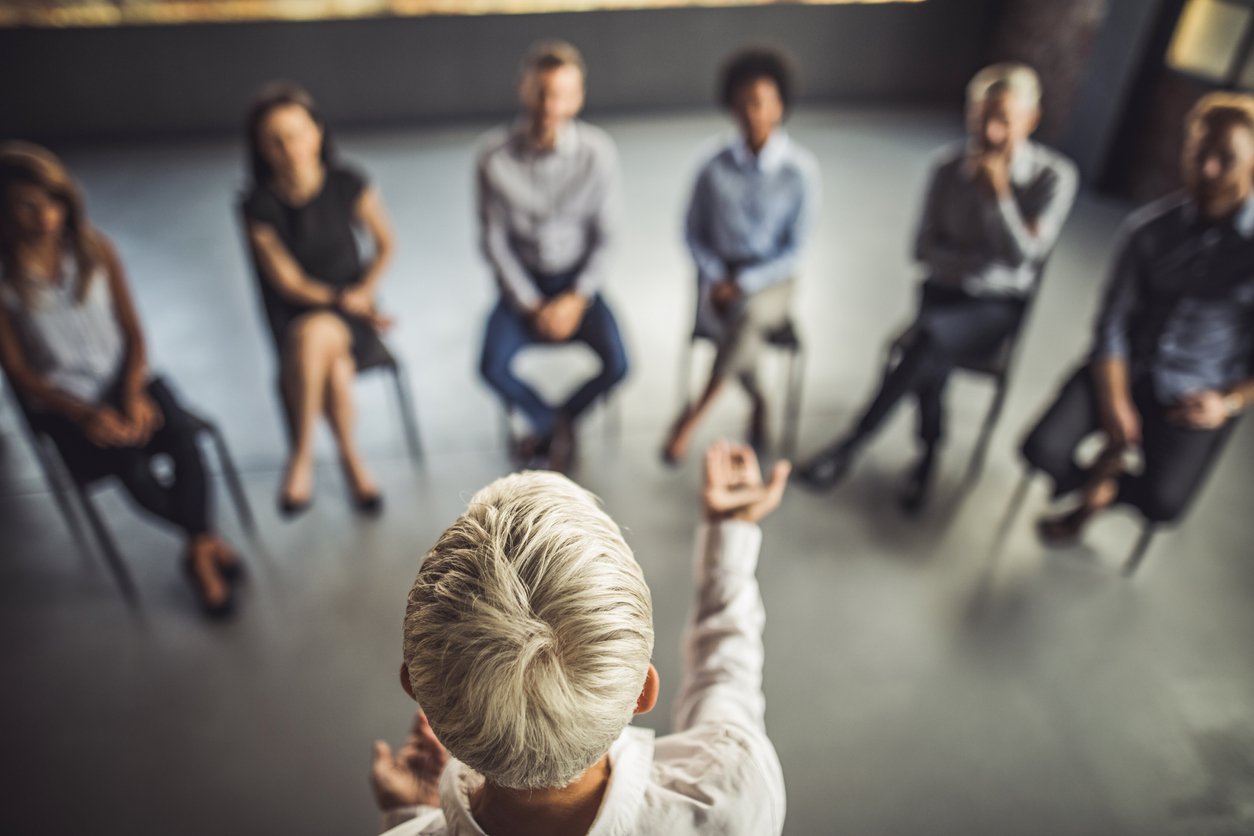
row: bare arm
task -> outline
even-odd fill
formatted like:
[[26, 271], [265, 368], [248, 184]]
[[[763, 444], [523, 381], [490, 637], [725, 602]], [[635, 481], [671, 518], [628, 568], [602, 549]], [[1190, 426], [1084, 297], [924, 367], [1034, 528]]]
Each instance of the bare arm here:
[[80, 425], [87, 423], [96, 409], [96, 405], [71, 396], [48, 384], [30, 367], [15, 330], [15, 325], [7, 308], [0, 304], [0, 365], [17, 394], [24, 402], [36, 401], [42, 406]]
[[108, 282], [116, 319], [122, 331], [126, 347], [126, 358], [122, 376], [124, 397], [128, 402], [143, 392], [149, 377], [146, 342], [123, 266], [113, 244], [104, 235], [98, 235], [100, 248], [105, 260], [105, 275]]
[[336, 290], [330, 286], [314, 280], [307, 276], [270, 225], [250, 220], [247, 225], [248, 240], [263, 279], [269, 283], [286, 299], [292, 303], [311, 305], [330, 305], [336, 301]]
[[382, 276], [392, 259], [394, 252], [395, 239], [390, 220], [378, 189], [370, 185], [363, 192], [357, 203], [356, 210], [358, 217], [372, 238], [374, 245], [374, 257], [365, 270], [358, 285], [373, 295]]

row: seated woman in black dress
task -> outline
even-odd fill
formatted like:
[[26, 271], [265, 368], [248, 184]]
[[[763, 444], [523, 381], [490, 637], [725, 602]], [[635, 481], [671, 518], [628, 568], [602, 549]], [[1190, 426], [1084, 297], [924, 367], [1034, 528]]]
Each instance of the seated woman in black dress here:
[[[252, 185], [243, 205], [248, 238], [260, 274], [268, 319], [280, 352], [282, 384], [291, 428], [291, 448], [279, 499], [280, 510], [289, 515], [305, 510], [311, 501], [314, 483], [314, 432], [319, 416], [327, 416], [357, 508], [377, 513], [382, 499], [353, 438], [352, 382], [358, 367], [381, 348], [378, 333], [390, 323], [377, 312], [375, 293], [393, 251], [393, 234], [379, 193], [357, 170], [338, 162], [321, 116], [309, 94], [295, 85], [283, 83], [267, 86], [253, 102], [246, 123], [252, 170]], [[362, 226], [373, 240], [373, 258], [363, 262], [354, 232]]]
[[[150, 376], [143, 336], [119, 259], [111, 243], [87, 222], [79, 188], [58, 159], [44, 149], [23, 143], [0, 145], [0, 363], [36, 429], [51, 437], [69, 467], [77, 473], [116, 475], [139, 506], [175, 525], [186, 536], [186, 569], [204, 608], [213, 615], [225, 614], [234, 602], [230, 580], [239, 569], [238, 557], [210, 523], [206, 477], [192, 422], [160, 379]], [[153, 470], [152, 459], [164, 453], [173, 462], [173, 478], [159, 481]]]

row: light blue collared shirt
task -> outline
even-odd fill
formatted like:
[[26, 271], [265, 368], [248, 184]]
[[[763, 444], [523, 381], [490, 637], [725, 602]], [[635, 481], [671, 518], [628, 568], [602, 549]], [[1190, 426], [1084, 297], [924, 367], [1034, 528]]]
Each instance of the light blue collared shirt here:
[[724, 146], [700, 168], [686, 213], [685, 237], [703, 285], [722, 279], [734, 279], [744, 293], [751, 294], [796, 275], [802, 240], [810, 219], [816, 212], [819, 195], [818, 166], [812, 154], [794, 142], [783, 130], [776, 130], [756, 157], [740, 136]]

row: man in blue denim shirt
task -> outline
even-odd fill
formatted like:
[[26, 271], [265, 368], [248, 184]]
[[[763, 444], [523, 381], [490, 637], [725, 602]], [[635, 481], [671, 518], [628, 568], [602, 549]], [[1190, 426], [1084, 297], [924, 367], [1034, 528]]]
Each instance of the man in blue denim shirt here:
[[[1127, 222], [1097, 326], [1091, 361], [1074, 373], [1023, 446], [1027, 462], [1054, 478], [1056, 497], [1083, 487], [1081, 504], [1067, 512], [1043, 518], [1037, 525], [1043, 540], [1053, 545], [1072, 542], [1093, 515], [1117, 501], [1133, 505], [1154, 522], [1177, 520], [1200, 485], [1238, 416], [1254, 396], [1254, 173], [1254, 97], [1214, 93], [1201, 100], [1188, 117], [1183, 161], [1185, 192], [1142, 209]], [[1086, 436], [1100, 428], [1108, 443], [1095, 465], [1085, 470], [1074, 462], [1075, 449]], [[1124, 452], [1140, 448], [1144, 467], [1135, 475], [1123, 471]]]

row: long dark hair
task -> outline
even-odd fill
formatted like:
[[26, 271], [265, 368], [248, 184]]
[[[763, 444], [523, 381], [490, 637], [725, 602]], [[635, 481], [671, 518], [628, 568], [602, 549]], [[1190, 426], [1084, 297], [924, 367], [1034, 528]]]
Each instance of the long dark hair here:
[[248, 146], [248, 162], [252, 180], [251, 187], [255, 189], [269, 182], [273, 175], [273, 169], [261, 151], [260, 133], [262, 125], [270, 112], [279, 107], [293, 105], [302, 107], [322, 132], [322, 143], [320, 157], [324, 165], [329, 168], [335, 160], [334, 144], [324, 119], [313, 97], [302, 87], [292, 82], [276, 81], [267, 84], [258, 91], [249, 106], [245, 120], [245, 133]]
[[43, 190], [64, 206], [65, 216], [63, 234], [63, 245], [72, 252], [77, 268], [76, 298], [81, 302], [85, 297], [98, 267], [103, 259], [99, 237], [86, 216], [81, 188], [64, 165], [53, 153], [38, 145], [24, 142], [0, 143], [0, 280], [14, 285], [24, 305], [30, 306], [30, 288], [21, 280], [23, 272], [18, 257], [20, 243], [10, 216], [9, 189], [14, 184], [30, 184]]

